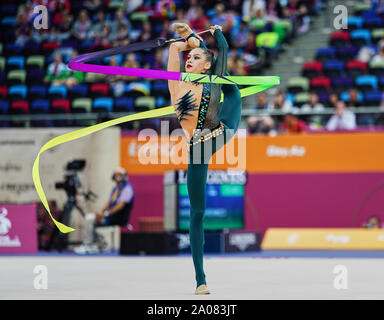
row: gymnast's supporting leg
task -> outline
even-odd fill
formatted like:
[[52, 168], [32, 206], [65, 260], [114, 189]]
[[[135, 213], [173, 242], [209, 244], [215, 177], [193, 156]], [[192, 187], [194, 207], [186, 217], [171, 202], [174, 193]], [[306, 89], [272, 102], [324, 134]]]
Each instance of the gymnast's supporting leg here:
[[207, 178], [208, 164], [202, 163], [194, 163], [190, 160], [187, 173], [187, 185], [190, 202], [190, 243], [192, 255], [196, 276], [197, 287], [202, 284], [206, 284], [204, 271], [203, 268], [204, 236], [203, 220], [205, 212], [206, 202], [206, 182]]

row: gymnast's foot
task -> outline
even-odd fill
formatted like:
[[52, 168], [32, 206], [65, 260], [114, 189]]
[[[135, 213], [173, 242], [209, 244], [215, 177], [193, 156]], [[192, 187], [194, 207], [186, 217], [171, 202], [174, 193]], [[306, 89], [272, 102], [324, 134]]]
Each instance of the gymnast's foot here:
[[210, 292], [206, 285], [204, 284], [201, 285], [196, 288], [195, 295], [211, 294], [210, 293]]
[[[187, 39], [193, 32], [189, 25], [185, 23], [173, 23], [172, 25], [172, 29], [179, 34], [182, 38]], [[195, 37], [194, 38], [193, 36], [188, 39], [188, 44], [189, 44], [191, 48], [198, 48], [200, 44], [199, 40]]]

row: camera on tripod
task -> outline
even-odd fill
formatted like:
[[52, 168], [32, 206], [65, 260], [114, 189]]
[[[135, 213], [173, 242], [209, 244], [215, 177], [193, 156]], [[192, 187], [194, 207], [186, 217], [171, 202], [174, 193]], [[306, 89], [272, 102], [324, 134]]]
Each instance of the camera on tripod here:
[[78, 188], [80, 188], [81, 184], [80, 180], [78, 176], [78, 172], [82, 171], [85, 168], [86, 160], [82, 159], [77, 159], [79, 160], [74, 160], [67, 163], [66, 170], [67, 171], [72, 171], [72, 173], [70, 174], [66, 174], [63, 182], [59, 182], [55, 183], [55, 188], [58, 189], [63, 189], [66, 193], [68, 197], [72, 197], [76, 196]]

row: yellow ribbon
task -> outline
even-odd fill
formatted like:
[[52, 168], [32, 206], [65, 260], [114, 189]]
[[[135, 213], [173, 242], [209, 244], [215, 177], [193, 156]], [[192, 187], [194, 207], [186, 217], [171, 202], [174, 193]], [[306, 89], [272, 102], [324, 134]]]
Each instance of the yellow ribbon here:
[[[61, 144], [83, 137], [112, 126], [131, 121], [157, 117], [175, 114], [174, 106], [168, 106], [157, 109], [141, 112], [111, 120], [98, 124], [61, 135], [50, 140], [42, 146], [34, 162], [32, 172], [33, 181], [37, 192], [42, 203], [55, 224], [62, 233], [68, 233], [74, 231], [75, 229], [67, 226], [54, 219], [51, 213], [49, 207], [44, 191], [42, 187], [39, 172], [39, 163], [40, 155], [45, 151]], [[248, 87], [240, 90], [241, 98], [267, 89], [275, 85], [261, 85]], [[224, 96], [222, 93], [220, 102], [222, 102]]]

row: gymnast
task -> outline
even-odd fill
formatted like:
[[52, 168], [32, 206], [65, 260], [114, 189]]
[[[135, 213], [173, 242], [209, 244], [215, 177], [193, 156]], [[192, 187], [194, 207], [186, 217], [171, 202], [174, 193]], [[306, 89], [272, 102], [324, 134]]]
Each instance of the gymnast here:
[[[170, 80], [168, 82], [172, 105], [174, 106], [178, 121], [187, 138], [189, 157], [187, 175], [187, 185], [190, 202], [190, 228], [189, 232], [191, 249], [195, 271], [196, 285], [195, 294], [210, 294], [206, 281], [203, 265], [204, 235], [203, 222], [206, 204], [206, 184], [209, 160], [215, 153], [231, 139], [236, 132], [240, 123], [242, 105], [240, 92], [236, 84], [198, 83], [194, 81], [189, 82]], [[216, 25], [210, 27], [210, 32], [216, 39], [218, 50], [217, 58], [215, 58], [213, 52], [204, 45], [203, 39], [195, 34], [186, 23], [173, 23], [172, 28], [186, 41], [182, 42], [175, 42], [170, 45], [167, 71], [171, 71], [211, 75], [223, 77], [231, 75], [227, 72], [227, 62], [228, 44], [222, 32], [221, 26]], [[185, 66], [180, 60], [179, 54], [184, 51], [189, 51]], [[222, 91], [224, 95], [223, 103], [220, 102]]]

